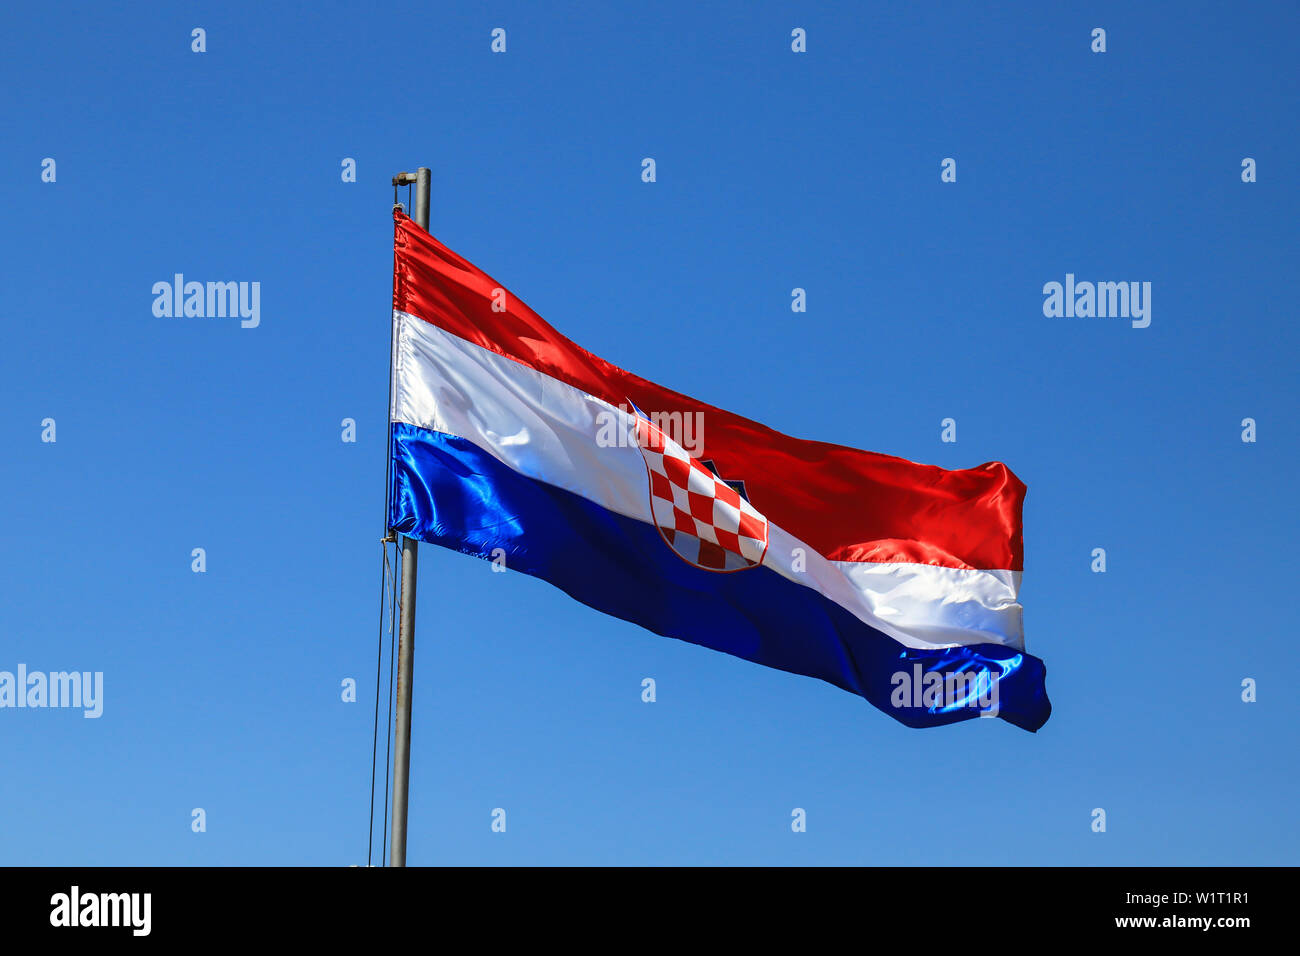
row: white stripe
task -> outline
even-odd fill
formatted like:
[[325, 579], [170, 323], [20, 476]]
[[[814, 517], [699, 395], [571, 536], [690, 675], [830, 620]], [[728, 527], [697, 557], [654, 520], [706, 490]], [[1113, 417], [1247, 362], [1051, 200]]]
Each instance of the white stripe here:
[[[396, 312], [396, 370], [391, 419], [467, 439], [518, 473], [574, 493], [616, 514], [654, 524], [645, 463], [635, 441], [635, 417], [605, 401], [405, 313]], [[1022, 609], [1017, 602], [1020, 572], [955, 569], [910, 563], [833, 562], [769, 521], [769, 545], [763, 565], [830, 598], [863, 621], [910, 647], [931, 648], [994, 642], [1023, 650]], [[598, 438], [614, 438], [603, 447]]]

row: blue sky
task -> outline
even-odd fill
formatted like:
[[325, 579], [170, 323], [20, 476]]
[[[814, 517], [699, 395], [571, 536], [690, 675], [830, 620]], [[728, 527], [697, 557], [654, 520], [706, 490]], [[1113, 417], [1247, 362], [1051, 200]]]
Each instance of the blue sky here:
[[[788, 432], [955, 468], [1003, 460], [1026, 482], [1024, 607], [1028, 650], [1046, 660], [1054, 717], [1036, 736], [995, 720], [913, 731], [836, 688], [654, 635], [579, 605], [545, 583], [430, 546], [421, 550], [409, 857], [411, 864], [1296, 864], [1298, 854], [1294, 604], [1296, 429], [1296, 47], [1300, 14], [1292, 4], [890, 5], [768, 3], [321, 5], [29, 5], [11, 12], [0, 46], [5, 330], [0, 485], [0, 669], [103, 671], [104, 712], [0, 709], [0, 864], [344, 864], [365, 863], [383, 483], [393, 172], [433, 167], [432, 231], [585, 347], [649, 378]], [[151, 286], [174, 275], [261, 283], [261, 322], [153, 316]], [[1152, 282], [1152, 323], [1044, 317], [1042, 285], [1065, 278]], [[792, 288], [807, 289], [808, 313], [790, 312]], [[807, 30], [807, 54], [790, 52], [792, 28]], [[507, 53], [489, 51], [492, 28], [507, 30]], [[790, 832], [793, 807], [807, 810], [807, 833]], [[957, 183], [940, 183], [943, 158], [957, 160]], [[359, 423], [355, 445], [339, 440], [344, 417]], [[191, 53], [192, 28], [207, 30], [207, 53]], [[943, 418], [957, 420], [957, 443], [939, 441]], [[507, 833], [490, 832], [494, 807], [507, 809]], [[1090, 52], [1092, 28], [1107, 30], [1107, 52]], [[1257, 160], [1258, 182], [1241, 182], [1242, 158]], [[641, 182], [642, 158], [657, 160], [657, 183]], [[641, 702], [642, 678], [656, 678], [658, 701]], [[1107, 573], [1089, 570], [1095, 547], [1107, 549]], [[345, 677], [361, 688], [356, 704], [339, 699]], [[1240, 700], [1245, 677], [1258, 680], [1258, 702]], [[357, 183], [340, 181], [343, 158], [356, 159]], [[194, 547], [206, 549], [207, 573], [190, 571]], [[1258, 441], [1240, 440], [1244, 417], [1257, 420]], [[44, 418], [56, 419], [57, 442], [40, 441]], [[207, 832], [191, 832], [192, 809], [205, 809]], [[1095, 807], [1107, 810], [1107, 832], [1090, 830]]]

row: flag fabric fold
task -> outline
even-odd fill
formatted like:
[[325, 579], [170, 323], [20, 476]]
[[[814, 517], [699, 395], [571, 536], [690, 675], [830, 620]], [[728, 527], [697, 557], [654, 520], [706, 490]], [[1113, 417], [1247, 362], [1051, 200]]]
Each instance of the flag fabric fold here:
[[1043, 662], [1025, 651], [1018, 591], [1024, 562], [1020, 515], [1026, 486], [1001, 462], [950, 471], [834, 444], [795, 439], [636, 376], [588, 352], [564, 337], [497, 282], [398, 212], [395, 216], [394, 337], [389, 527], [414, 538], [489, 559], [504, 557], [507, 567], [545, 579], [584, 604], [653, 631], [793, 673], [816, 677], [859, 695], [908, 726], [924, 727], [991, 715], [1036, 731], [1050, 716]]

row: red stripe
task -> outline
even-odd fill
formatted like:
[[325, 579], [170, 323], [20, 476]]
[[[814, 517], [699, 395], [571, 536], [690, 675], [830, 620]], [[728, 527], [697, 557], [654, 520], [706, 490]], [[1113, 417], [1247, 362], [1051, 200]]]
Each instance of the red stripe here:
[[1003, 463], [991, 462], [966, 470], [948, 470], [842, 446], [796, 439], [648, 381], [608, 363], [565, 338], [507, 290], [502, 311], [492, 310], [505, 287], [433, 238], [401, 212], [395, 213], [395, 308], [618, 406], [632, 401], [645, 413], [703, 413], [704, 458], [711, 458], [724, 478], [743, 479], [752, 504], [772, 522], [833, 560], [919, 563], [957, 568], [1023, 569], [1021, 517], [1025, 486]]

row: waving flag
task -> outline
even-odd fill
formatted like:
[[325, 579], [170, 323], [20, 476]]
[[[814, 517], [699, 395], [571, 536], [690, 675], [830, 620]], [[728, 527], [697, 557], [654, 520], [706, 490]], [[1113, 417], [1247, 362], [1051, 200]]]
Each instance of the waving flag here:
[[547, 580], [586, 605], [657, 632], [789, 672], [816, 677], [859, 695], [908, 726], [930, 726], [993, 715], [1034, 731], [1050, 716], [1042, 661], [1025, 652], [1018, 592], [1022, 569], [1021, 511], [1025, 486], [1000, 462], [953, 471], [836, 445], [792, 438], [619, 369], [569, 341], [491, 278], [398, 212], [395, 216], [394, 377], [391, 411], [390, 526], [405, 535], [485, 558], [504, 556], [508, 567]]

